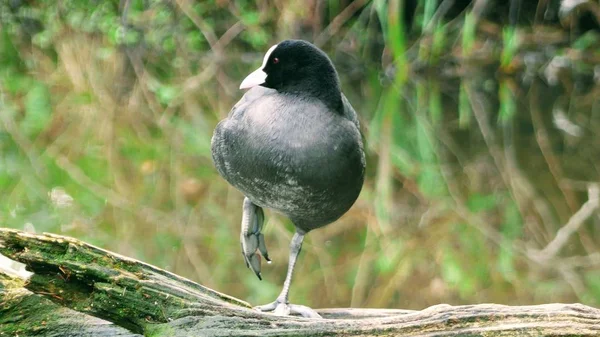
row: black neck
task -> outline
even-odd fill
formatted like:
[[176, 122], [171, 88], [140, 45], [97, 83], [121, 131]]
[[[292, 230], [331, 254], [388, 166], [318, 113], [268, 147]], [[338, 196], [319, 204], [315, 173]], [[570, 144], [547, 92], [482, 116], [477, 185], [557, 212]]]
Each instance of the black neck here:
[[[337, 75], [334, 70], [315, 74], [306, 74], [303, 82], [294, 82], [284, 83], [279, 90], [280, 92], [289, 93], [310, 98], [315, 98], [321, 101], [328, 107], [338, 113], [343, 114], [343, 107], [339, 81]], [[313, 80], [305, 80], [312, 76]], [[316, 85], [318, 83], [321, 85]]]

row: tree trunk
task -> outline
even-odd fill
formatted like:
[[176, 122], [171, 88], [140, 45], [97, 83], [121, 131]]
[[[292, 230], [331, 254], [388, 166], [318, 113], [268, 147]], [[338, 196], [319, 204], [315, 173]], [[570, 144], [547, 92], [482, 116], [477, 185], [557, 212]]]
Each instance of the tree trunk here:
[[50, 234], [37, 235], [10, 229], [0, 229], [0, 253], [25, 264], [34, 273], [27, 281], [7, 274], [0, 274], [0, 336], [32, 335], [57, 336], [278, 336], [433, 336], [466, 335], [506, 336], [521, 335], [535, 336], [558, 335], [600, 335], [600, 310], [580, 304], [549, 304], [533, 306], [508, 306], [492, 304], [467, 305], [463, 306], [437, 305], [420, 311], [381, 309], [317, 309], [324, 319], [307, 319], [299, 317], [281, 317], [252, 310], [248, 303], [220, 293], [158, 268], [96, 247], [72, 238]]

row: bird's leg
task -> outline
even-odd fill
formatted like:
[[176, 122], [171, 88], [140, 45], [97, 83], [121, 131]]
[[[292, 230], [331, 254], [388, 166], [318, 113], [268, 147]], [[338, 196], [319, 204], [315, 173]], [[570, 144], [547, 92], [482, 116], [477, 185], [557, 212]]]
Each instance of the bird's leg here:
[[240, 239], [243, 255], [247, 266], [255, 273], [258, 278], [262, 280], [261, 273], [261, 261], [260, 256], [257, 251], [270, 263], [264, 239], [264, 236], [261, 231], [264, 221], [264, 214], [262, 208], [254, 204], [247, 198], [245, 198], [243, 204], [243, 210]]
[[290, 254], [287, 275], [281, 293], [274, 302], [264, 305], [255, 307], [261, 311], [273, 311], [275, 314], [280, 315], [299, 314], [305, 317], [314, 318], [320, 318], [321, 316], [314, 310], [308, 307], [300, 305], [289, 304], [289, 292], [294, 269], [298, 256], [301, 250], [303, 240], [305, 234], [297, 231], [292, 238], [290, 245]]

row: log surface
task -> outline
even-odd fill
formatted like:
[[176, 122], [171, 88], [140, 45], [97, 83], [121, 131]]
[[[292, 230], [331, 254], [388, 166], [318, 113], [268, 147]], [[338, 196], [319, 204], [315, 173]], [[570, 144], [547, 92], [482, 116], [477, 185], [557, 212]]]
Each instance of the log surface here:
[[0, 274], [0, 336], [26, 335], [63, 336], [67, 330], [70, 336], [341, 336], [511, 336], [520, 335], [535, 336], [560, 335], [600, 336], [600, 310], [580, 304], [549, 304], [530, 306], [507, 306], [495, 304], [466, 305], [462, 306], [438, 305], [420, 311], [385, 309], [317, 309], [324, 319], [307, 319], [299, 317], [281, 317], [252, 310], [248, 303], [207, 288], [174, 274], [142, 262], [113, 253], [72, 238], [50, 234], [37, 235], [10, 229], [0, 229], [0, 252], [12, 259], [26, 264], [28, 270], [34, 273], [27, 281], [5, 274]]

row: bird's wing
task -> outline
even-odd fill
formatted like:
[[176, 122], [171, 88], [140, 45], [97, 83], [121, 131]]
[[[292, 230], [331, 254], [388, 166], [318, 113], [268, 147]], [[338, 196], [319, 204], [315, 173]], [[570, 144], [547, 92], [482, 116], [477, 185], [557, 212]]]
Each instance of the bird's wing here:
[[240, 130], [243, 126], [239, 122], [250, 106], [255, 100], [275, 92], [273, 89], [258, 86], [248, 90], [229, 112], [228, 117], [219, 122], [215, 128], [211, 142], [211, 150], [214, 164], [221, 175], [227, 179], [228, 175], [228, 167], [227, 158], [233, 155], [228, 150], [228, 145], [236, 141], [236, 134], [239, 134]]
[[344, 94], [342, 92], [342, 101], [344, 109], [344, 117], [353, 122], [356, 126], [359, 131], [360, 129], [360, 125], [357, 114], [348, 100]]
[[[214, 164], [217, 169], [220, 175], [224, 177], [227, 175], [227, 166], [225, 160], [226, 150], [226, 129], [228, 128], [228, 124], [232, 121], [228, 118], [219, 122], [216, 127], [211, 140], [211, 151]], [[229, 113], [231, 114], [235, 108]]]

